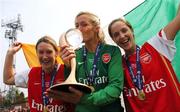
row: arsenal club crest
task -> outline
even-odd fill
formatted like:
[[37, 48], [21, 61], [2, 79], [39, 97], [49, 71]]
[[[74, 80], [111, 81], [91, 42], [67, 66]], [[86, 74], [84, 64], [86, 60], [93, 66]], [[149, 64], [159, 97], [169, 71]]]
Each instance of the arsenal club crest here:
[[147, 64], [151, 62], [152, 58], [150, 54], [146, 53], [144, 54], [142, 54], [141, 57], [141, 62], [146, 63]]
[[106, 53], [102, 55], [102, 61], [107, 64], [111, 59], [111, 55], [108, 53]]

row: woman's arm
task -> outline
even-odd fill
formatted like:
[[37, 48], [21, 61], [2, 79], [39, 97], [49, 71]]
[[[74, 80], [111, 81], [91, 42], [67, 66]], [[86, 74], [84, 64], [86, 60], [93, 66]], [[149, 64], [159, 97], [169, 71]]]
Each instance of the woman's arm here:
[[12, 43], [14, 44], [8, 49], [5, 60], [3, 74], [3, 82], [8, 85], [14, 85], [15, 83], [14, 75], [15, 73], [13, 67], [13, 59], [14, 55], [18, 50], [19, 52], [19, 50], [21, 47], [21, 43], [17, 42], [14, 42], [16, 43]]
[[177, 14], [177, 15], [164, 29], [164, 31], [168, 40], [174, 40], [175, 37], [177, 32], [180, 30], [180, 6], [179, 4], [179, 8]]

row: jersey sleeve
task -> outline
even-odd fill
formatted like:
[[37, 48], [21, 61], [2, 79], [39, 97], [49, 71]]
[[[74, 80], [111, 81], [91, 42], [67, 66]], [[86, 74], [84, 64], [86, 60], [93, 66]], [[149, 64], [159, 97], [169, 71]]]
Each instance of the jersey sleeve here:
[[31, 69], [28, 69], [26, 70], [15, 74], [15, 84], [18, 88], [19, 87], [27, 88], [28, 78], [29, 78], [28, 75]]
[[159, 53], [163, 55], [168, 59], [171, 61], [173, 60], [174, 56], [176, 51], [175, 42], [171, 40], [167, 40], [167, 38], [165, 33], [162, 29], [161, 31], [149, 40], [148, 39], [148, 43], [156, 49]]
[[79, 103], [83, 103], [89, 105], [94, 105], [99, 106], [109, 104], [115, 101], [116, 100], [120, 100], [119, 97], [123, 88], [124, 78], [122, 66], [122, 58], [120, 50], [118, 47], [115, 47], [115, 49], [113, 53], [112, 54], [111, 60], [108, 66], [108, 83], [106, 87], [90, 94], [86, 94], [81, 98], [81, 102]]

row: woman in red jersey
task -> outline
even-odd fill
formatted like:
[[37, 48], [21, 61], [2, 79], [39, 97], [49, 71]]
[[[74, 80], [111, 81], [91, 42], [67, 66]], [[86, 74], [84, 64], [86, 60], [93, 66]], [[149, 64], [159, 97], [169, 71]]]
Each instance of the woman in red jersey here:
[[57, 63], [56, 58], [58, 55], [58, 49], [56, 43], [52, 38], [48, 36], [43, 36], [45, 37], [40, 38], [37, 43], [36, 46], [36, 51], [39, 61], [41, 65], [40, 67], [33, 67], [27, 70], [20, 73], [15, 73], [13, 70], [13, 65], [12, 67], [13, 61], [13, 57], [15, 53], [19, 51], [21, 47], [21, 43], [17, 42], [13, 43], [13, 44], [8, 50], [6, 56], [4, 67], [4, 74], [3, 72], [4, 83], [10, 85], [15, 85], [19, 87], [24, 87], [28, 88], [28, 102], [30, 107], [30, 111], [33, 112], [74, 112], [74, 108], [72, 104], [66, 103], [62, 101], [47, 97], [46, 93], [46, 89], [47, 89], [54, 84], [63, 82], [64, 80], [64, 66], [60, 64]]
[[113, 41], [125, 51], [125, 55], [123, 57], [123, 64], [125, 77], [125, 81], [123, 93], [126, 108], [127, 112], [180, 112], [180, 86], [173, 69], [171, 65], [171, 62], [174, 56], [176, 50], [175, 45], [173, 40], [174, 40], [176, 34], [180, 29], [180, 9], [177, 15], [170, 23], [157, 33], [157, 35], [153, 37], [140, 47], [135, 42], [135, 38], [133, 32], [132, 26], [126, 21], [122, 19], [116, 19], [111, 22], [108, 29], [110, 35]]

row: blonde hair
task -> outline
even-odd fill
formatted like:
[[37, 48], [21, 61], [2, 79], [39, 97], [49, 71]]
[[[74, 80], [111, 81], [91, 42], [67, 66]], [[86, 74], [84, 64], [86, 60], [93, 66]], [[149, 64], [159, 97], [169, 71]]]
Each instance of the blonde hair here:
[[99, 26], [100, 28], [98, 33], [97, 36], [98, 37], [100, 42], [105, 43], [105, 39], [104, 41], [105, 36], [103, 31], [101, 27], [100, 26], [100, 19], [98, 18], [99, 17], [94, 14], [89, 12], [81, 12], [77, 14], [76, 18], [82, 15], [86, 15], [89, 16], [90, 22], [95, 26]]

